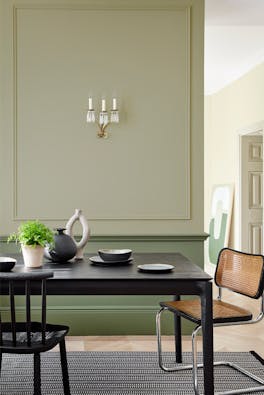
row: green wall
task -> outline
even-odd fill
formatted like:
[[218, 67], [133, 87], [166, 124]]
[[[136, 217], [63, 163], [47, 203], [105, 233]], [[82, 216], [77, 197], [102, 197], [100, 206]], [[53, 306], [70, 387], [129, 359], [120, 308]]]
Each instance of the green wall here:
[[[0, 235], [5, 235], [15, 230], [21, 221], [38, 218], [53, 227], [63, 226], [77, 207], [82, 209], [89, 222], [93, 235], [164, 235], [199, 234], [203, 229], [203, 0], [65, 0], [36, 0], [30, 3], [22, 0], [0, 0], [1, 33], [0, 38], [1, 64], [0, 73], [1, 95], [0, 130], [0, 182], [2, 186], [0, 212], [1, 222]], [[89, 95], [93, 96], [97, 113], [102, 95], [106, 96], [108, 110], [113, 94], [117, 96], [120, 109], [120, 123], [109, 127], [110, 139], [97, 139], [97, 126], [85, 123]]]
[[[37, 0], [30, 2], [23, 0], [0, 0], [0, 54], [2, 61], [0, 67], [1, 100], [0, 113], [0, 181], [1, 191], [0, 214], [0, 236], [5, 236], [16, 230], [21, 221], [36, 218], [53, 228], [64, 226], [76, 208], [82, 209], [88, 220], [92, 236], [86, 252], [94, 252], [103, 247], [130, 247], [134, 251], [159, 252], [180, 251], [203, 266], [203, 182], [203, 64], [204, 0], [54, 0]], [[100, 330], [107, 333], [152, 333], [153, 319], [159, 298], [123, 297], [122, 302], [116, 297], [52, 298], [50, 302], [50, 317], [71, 323], [72, 333], [96, 333]], [[106, 95], [108, 109], [112, 95], [117, 95], [120, 112], [120, 123], [109, 127], [110, 139], [97, 139], [97, 127], [85, 122], [89, 95], [93, 96], [97, 112], [101, 96]], [[13, 246], [2, 243], [0, 252], [5, 255], [13, 250]], [[78, 224], [74, 233], [81, 234]]]

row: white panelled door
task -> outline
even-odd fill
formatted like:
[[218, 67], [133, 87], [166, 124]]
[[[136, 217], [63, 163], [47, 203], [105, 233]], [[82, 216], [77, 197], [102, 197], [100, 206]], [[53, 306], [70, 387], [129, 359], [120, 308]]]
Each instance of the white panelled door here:
[[252, 135], [246, 135], [241, 138], [242, 143], [241, 148], [241, 219], [241, 246], [243, 251], [256, 254], [263, 254], [263, 137], [260, 135], [256, 136]]

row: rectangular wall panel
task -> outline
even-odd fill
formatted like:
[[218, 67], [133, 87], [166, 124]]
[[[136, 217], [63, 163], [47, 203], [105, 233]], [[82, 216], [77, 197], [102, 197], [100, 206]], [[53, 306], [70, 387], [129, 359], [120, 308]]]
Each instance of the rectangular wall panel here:
[[[75, 207], [81, 207], [91, 220], [125, 219], [190, 219], [190, 211], [190, 32], [189, 7], [156, 10], [146, 9], [119, 10], [81, 8], [77, 6], [55, 8], [51, 5], [43, 7], [37, 6], [16, 6], [14, 14], [14, 63], [15, 81], [14, 158], [15, 175], [14, 194], [14, 220], [34, 218], [46, 220], [65, 220]], [[109, 126], [109, 140], [97, 139], [97, 126], [85, 122], [89, 94], [94, 97], [97, 112], [102, 95], [106, 96], [108, 110], [113, 93], [117, 95], [120, 109], [120, 124]]]
[[249, 148], [249, 161], [258, 162], [262, 162], [263, 158], [263, 145], [260, 143], [250, 143]]
[[262, 248], [262, 241], [263, 237], [262, 236], [263, 228], [261, 223], [257, 224], [257, 223], [253, 224], [250, 224], [250, 228], [249, 235], [250, 236], [249, 241], [249, 251], [254, 254], [261, 254]]
[[250, 172], [249, 175], [249, 195], [250, 193], [249, 200], [249, 208], [262, 208], [262, 173], [260, 172]]

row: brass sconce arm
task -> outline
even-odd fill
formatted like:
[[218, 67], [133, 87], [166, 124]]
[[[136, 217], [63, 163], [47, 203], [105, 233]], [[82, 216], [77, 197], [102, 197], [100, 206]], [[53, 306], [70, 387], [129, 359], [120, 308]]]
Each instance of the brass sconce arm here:
[[105, 124], [101, 124], [98, 122], [99, 129], [97, 133], [97, 136], [100, 138], [108, 138], [108, 131], [107, 133], [106, 129], [110, 122], [109, 122]]

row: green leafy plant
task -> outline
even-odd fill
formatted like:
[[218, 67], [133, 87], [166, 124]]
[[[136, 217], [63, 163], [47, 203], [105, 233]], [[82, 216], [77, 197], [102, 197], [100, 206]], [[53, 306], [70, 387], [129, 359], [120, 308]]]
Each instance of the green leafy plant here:
[[8, 238], [8, 242], [13, 241], [18, 242], [23, 245], [28, 245], [33, 247], [40, 246], [44, 247], [47, 245], [52, 245], [54, 241], [53, 232], [47, 227], [42, 223], [36, 220], [34, 221], [28, 221], [19, 225], [17, 232], [11, 234]]

